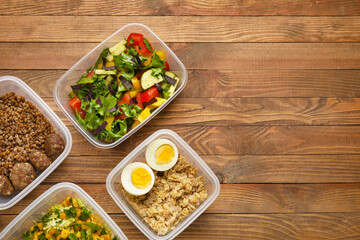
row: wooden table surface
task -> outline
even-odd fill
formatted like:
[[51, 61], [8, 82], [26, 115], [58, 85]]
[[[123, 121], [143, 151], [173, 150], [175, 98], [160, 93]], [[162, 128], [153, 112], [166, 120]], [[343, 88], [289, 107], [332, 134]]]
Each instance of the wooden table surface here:
[[[145, 239], [143, 235], [121, 211], [106, 192], [105, 181], [108, 174], [131, 150], [155, 131], [164, 128], [174, 130], [200, 155], [217, 175], [221, 183], [220, 196], [198, 219], [179, 235], [178, 239], [360, 239], [360, 0], [348, 0], [277, 0], [258, 1], [254, 0], [228, 0], [220, 1], [190, 0], [182, 2], [170, 0], [138, 1], [115, 1], [65, 0], [31, 1], [13, 0], [0, 2], [0, 75], [13, 75], [22, 79], [34, 89], [64, 121], [73, 136], [73, 146], [70, 154], [58, 168], [39, 186], [12, 208], [0, 212], [0, 230], [36, 198], [54, 184], [66, 181], [78, 184], [96, 200], [121, 228], [129, 239]], [[161, 113], [135, 134], [119, 146], [109, 150], [96, 149], [74, 128], [55, 105], [52, 93], [53, 85], [65, 71], [96, 45], [125, 24], [134, 22], [142, 23], [150, 27], [177, 54], [189, 71], [188, 84], [181, 94]]]

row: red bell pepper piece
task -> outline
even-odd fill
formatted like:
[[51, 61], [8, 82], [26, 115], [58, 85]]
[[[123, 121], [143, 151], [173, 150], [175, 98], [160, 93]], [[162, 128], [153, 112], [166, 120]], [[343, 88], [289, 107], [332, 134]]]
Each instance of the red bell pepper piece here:
[[68, 103], [72, 109], [76, 112], [77, 111], [80, 116], [80, 117], [84, 119], [86, 114], [86, 111], [82, 109], [81, 108], [81, 100], [76, 96], [72, 98]]

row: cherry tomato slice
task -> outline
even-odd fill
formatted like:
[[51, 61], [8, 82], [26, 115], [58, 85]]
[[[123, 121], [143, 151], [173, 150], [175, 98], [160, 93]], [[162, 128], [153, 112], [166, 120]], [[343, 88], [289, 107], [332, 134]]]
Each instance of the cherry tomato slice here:
[[153, 98], [159, 97], [159, 93], [156, 87], [154, 86], [149, 89], [143, 92], [141, 96], [141, 102], [143, 103], [148, 102]]
[[138, 92], [135, 97], [137, 102], [138, 103], [134, 105], [136, 105], [143, 109], [144, 109], [141, 99], [142, 94], [140, 93], [142, 92]]
[[170, 67], [167, 61], [165, 61], [164, 64], [165, 65], [164, 70], [166, 71], [170, 71]]
[[[140, 42], [143, 42], [143, 35], [138, 33], [131, 33], [128, 37], [127, 42], [128, 40], [128, 43], [135, 45], [139, 45]], [[131, 40], [132, 38], [132, 42]]]
[[72, 98], [68, 103], [72, 109], [76, 112], [77, 111], [80, 116], [80, 117], [84, 119], [86, 114], [86, 111], [82, 109], [81, 108], [81, 100], [76, 96]]
[[122, 100], [117, 103], [120, 105], [126, 103], [128, 103], [128, 105], [131, 98], [128, 92], [127, 91], [124, 95]]

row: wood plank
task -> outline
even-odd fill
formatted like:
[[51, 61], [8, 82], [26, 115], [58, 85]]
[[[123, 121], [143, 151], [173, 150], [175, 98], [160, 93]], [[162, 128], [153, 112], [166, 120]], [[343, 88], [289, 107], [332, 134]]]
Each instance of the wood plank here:
[[[356, 125], [360, 124], [360, 98], [345, 98], [347, 99], [333, 98], [177, 98], [151, 121], [151, 126], [178, 125], [221, 126], [228, 125], [299, 125]], [[53, 98], [43, 98], [59, 116], [62, 116], [61, 111], [53, 101]], [[65, 116], [61, 120], [66, 121]]]
[[[360, 70], [255, 70], [189, 70], [189, 78], [186, 87], [177, 98], [221, 98], [248, 97], [319, 97], [360, 98]], [[67, 71], [63, 70], [0, 70], [0, 76], [5, 75], [11, 75], [16, 76], [22, 79], [42, 97], [53, 97], [52, 90], [56, 81]], [[206, 91], [203, 89], [206, 85]]]
[[[360, 69], [360, 43], [171, 43], [169, 45], [175, 53], [185, 64], [187, 68], [192, 69], [259, 69]], [[0, 52], [2, 56], [0, 59], [0, 69], [66, 69], [70, 67], [88, 52], [97, 45], [94, 43], [0, 43]], [[54, 49], [56, 49], [56, 57], [54, 57]]]
[[205, 0], [191, 1], [182, 1], [180, 5], [177, 1], [172, 0], [152, 1], [142, 1], [138, 0], [122, 2], [122, 4], [116, 4], [112, 1], [108, 0], [97, 2], [86, 0], [69, 5], [67, 0], [49, 0], [45, 2], [36, 2], [28, 1], [14, 0], [7, 2], [0, 2], [0, 15], [90, 15], [94, 16], [109, 15], [185, 15], [252, 15], [256, 16], [267, 15], [331, 15], [359, 15], [360, 9], [360, 2], [357, 0], [345, 0], [341, 1], [333, 0], [323, 0], [318, 2], [310, 0], [297, 1], [287, 0], [270, 0], [259, 2], [255, 0], [231, 1], [232, 0], [214, 1]]
[[[340, 183], [338, 182], [349, 183], [360, 182], [360, 155], [251, 155], [200, 155], [216, 175], [221, 183], [226, 183], [230, 184], [235, 183]], [[105, 156], [98, 155], [94, 156], [82, 156], [74, 155], [74, 149], [71, 153], [63, 162], [44, 182], [49, 184], [61, 181], [69, 181], [69, 179], [76, 183], [104, 183], [108, 174], [120, 161], [126, 157], [126, 154], [118, 152], [113, 155]], [[96, 149], [91, 149], [91, 155]], [[73, 148], [77, 149], [78, 147], [74, 144]], [[72, 178], [77, 175], [76, 179]]]
[[[360, 212], [360, 183], [356, 184], [222, 184], [220, 194], [215, 201], [205, 212], [214, 214], [225, 213], [230, 213], [234, 214], [239, 213], [301, 213], [340, 212]], [[104, 194], [106, 190], [105, 184], [80, 184], [80, 186], [93, 197], [96, 202], [109, 214], [116, 214], [123, 213], [108, 194]], [[52, 185], [39, 185], [34, 191], [13, 207], [7, 210], [2, 211], [1, 214], [18, 214], [27, 206], [50, 187]]]
[[[157, 16], [153, 17], [125, 16], [31, 16], [0, 16], [0, 22], [2, 22], [2, 30], [0, 34], [0, 42], [100, 42], [126, 24], [135, 22], [142, 23], [148, 26], [165, 42], [360, 42], [360, 34], [360, 16], [342, 17], [250, 17], [204, 16]], [[105, 23], [117, 23], [115, 24], [103, 24]]]
[[[179, 235], [176, 239], [245, 239], [249, 240], [272, 239], [324, 239], [328, 240], [343, 239], [360, 239], [360, 213], [322, 213], [320, 214], [226, 214], [203, 214]], [[130, 221], [125, 215], [116, 214], [111, 216], [129, 239], [146, 239], [136, 227]], [[16, 216], [14, 215], [5, 215], [0, 218], [0, 231]]]
[[72, 154], [81, 155], [89, 155], [88, 147], [92, 148], [91, 155], [100, 155], [127, 154], [136, 146], [157, 130], [168, 128], [176, 132], [199, 154], [224, 155], [268, 155], [299, 154], [303, 155], [308, 154], [360, 154], [360, 126], [253, 126], [188, 126], [182, 125], [166, 126], [152, 126], [151, 122], [142, 128], [131, 137], [115, 148], [105, 150], [97, 149], [91, 146], [75, 128], [69, 126], [73, 139], [73, 145]]

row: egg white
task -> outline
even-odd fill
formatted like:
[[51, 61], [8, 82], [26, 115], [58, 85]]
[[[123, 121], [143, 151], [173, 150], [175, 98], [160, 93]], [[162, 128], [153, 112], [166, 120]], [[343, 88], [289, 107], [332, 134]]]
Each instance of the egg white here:
[[[153, 169], [157, 171], [166, 171], [172, 168], [176, 163], [178, 159], [178, 150], [174, 143], [169, 140], [165, 139], [157, 139], [149, 144], [146, 150], [146, 154], [145, 155], [147, 164]], [[156, 163], [155, 153], [157, 149], [161, 146], [166, 144], [169, 145], [173, 148], [174, 152], [174, 156], [172, 160], [172, 161], [167, 164], [160, 164]]]
[[[139, 162], [135, 162], [126, 166], [123, 170], [121, 176], [121, 183], [123, 187], [129, 194], [137, 196], [143, 195], [149, 192], [152, 188], [154, 184], [155, 180], [154, 172], [153, 171], [147, 164]], [[131, 179], [131, 175], [133, 171], [138, 168], [143, 168], [147, 170], [151, 176], [151, 182], [149, 186], [147, 188], [143, 189], [138, 188], [134, 186]]]

